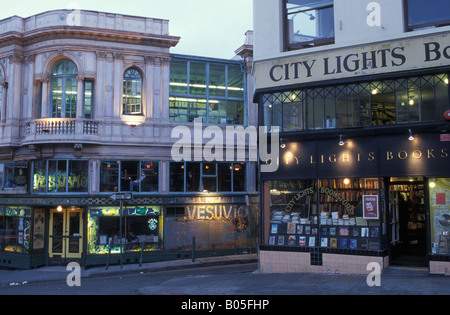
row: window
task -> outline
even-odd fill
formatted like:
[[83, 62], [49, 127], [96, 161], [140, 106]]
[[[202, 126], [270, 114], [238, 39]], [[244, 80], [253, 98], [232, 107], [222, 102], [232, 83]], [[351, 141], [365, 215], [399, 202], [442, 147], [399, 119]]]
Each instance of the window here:
[[449, 87], [448, 74], [437, 74], [422, 76], [360, 83], [273, 93], [264, 95], [262, 100], [264, 111], [264, 125], [269, 126], [279, 126], [282, 131], [293, 131], [359, 127], [364, 126], [380, 126], [441, 120], [445, 111], [449, 109]]
[[85, 80], [84, 83], [84, 101], [83, 105], [84, 109], [83, 108], [84, 118], [87, 119], [92, 119], [93, 117], [93, 103], [94, 97], [93, 99], [94, 87], [94, 82], [90, 80]]
[[407, 19], [407, 29], [409, 31], [423, 28], [436, 27], [447, 25], [450, 25], [450, 2], [447, 0], [433, 0], [427, 1], [425, 5], [423, 0], [404, 0], [404, 4], [406, 8]]
[[33, 193], [87, 193], [89, 190], [89, 161], [83, 160], [38, 160], [33, 163]]
[[100, 192], [116, 192], [120, 191], [125, 192], [159, 192], [159, 162], [153, 161], [114, 161], [101, 161], [100, 170]]
[[0, 207], [0, 252], [29, 253], [30, 249], [30, 241], [31, 243], [30, 234], [31, 208], [23, 207]]
[[0, 72], [0, 116], [1, 118], [1, 113], [3, 109], [2, 110], [3, 102], [3, 88], [4, 84], [2, 75]]
[[193, 162], [171, 162], [169, 168], [169, 192], [247, 192], [247, 170], [246, 163], [206, 162], [201, 163]]
[[0, 189], [4, 190], [15, 189], [26, 190], [27, 185], [28, 181], [28, 164], [25, 160], [24, 162], [20, 161], [14, 162], [6, 162], [0, 163]]
[[170, 96], [169, 101], [170, 120], [174, 122], [192, 122], [197, 118], [201, 118], [203, 122], [217, 124], [243, 124], [244, 120], [244, 74], [240, 64], [233, 64], [215, 63], [207, 61], [203, 62], [191, 61], [172, 59], [170, 73]]
[[334, 13], [332, 0], [286, 0], [286, 12], [285, 33], [288, 50], [304, 48], [320, 45], [334, 43]]
[[144, 206], [124, 207], [122, 215], [122, 228], [120, 224], [119, 208], [110, 207], [92, 208], [89, 211], [89, 233], [88, 246], [90, 254], [106, 254], [110, 251], [113, 253], [120, 253], [120, 245], [122, 245], [122, 250], [128, 252], [134, 252], [141, 251], [142, 247], [145, 251], [158, 250], [162, 248], [162, 225], [160, 224], [162, 217], [160, 206], [148, 205], [142, 205]]
[[125, 72], [123, 82], [123, 114], [131, 115], [134, 114], [142, 114], [142, 76], [140, 72], [135, 68], [130, 68]]
[[51, 74], [51, 118], [76, 118], [77, 91], [77, 69], [74, 63], [66, 59], [64, 59], [59, 61], [53, 66]]
[[270, 181], [264, 183], [264, 214], [266, 218], [266, 244], [277, 246], [308, 247], [319, 247], [340, 250], [382, 250], [383, 217], [379, 211], [380, 185], [378, 178], [355, 178], [353, 179], [294, 180]]
[[[450, 178], [429, 178], [429, 185], [430, 191], [429, 195], [430, 211], [431, 219], [430, 217], [431, 231], [431, 251], [433, 255], [443, 255], [450, 256], [450, 242], [445, 242], [445, 238], [450, 241], [449, 226], [450, 210], [448, 206], [448, 199], [450, 187]], [[423, 214], [423, 218], [417, 218], [425, 220], [425, 214]], [[447, 244], [448, 248], [444, 248]]]

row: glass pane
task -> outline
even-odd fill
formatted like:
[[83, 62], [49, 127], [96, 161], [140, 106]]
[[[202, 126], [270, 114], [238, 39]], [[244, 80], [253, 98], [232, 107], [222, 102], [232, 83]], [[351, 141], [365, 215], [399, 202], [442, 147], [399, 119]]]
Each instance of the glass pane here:
[[119, 161], [101, 161], [100, 168], [100, 192], [117, 192], [119, 184], [118, 179], [119, 181]]
[[232, 163], [219, 163], [218, 166], [218, 191], [221, 192], [232, 192], [231, 181]]
[[93, 85], [93, 81], [85, 81], [84, 84], [84, 118], [88, 119], [92, 119], [93, 99], [93, 94], [94, 90]]
[[121, 172], [120, 179], [121, 177], [120, 186], [120, 191], [139, 191], [139, 182], [137, 182], [138, 178], [139, 164], [139, 162], [135, 161], [122, 161], [121, 164]]
[[206, 65], [205, 63], [201, 63], [191, 62], [190, 65], [190, 94], [202, 95], [206, 95]]
[[184, 162], [171, 162], [170, 165], [169, 187], [170, 192], [184, 192], [184, 179], [185, 167]]
[[38, 160], [34, 162], [33, 177], [33, 192], [39, 193], [40, 192], [46, 192], [47, 182], [47, 161], [45, 160]]
[[57, 236], [52, 238], [52, 252], [55, 253], [62, 253], [63, 239], [62, 237], [64, 232], [64, 213], [62, 212], [53, 212], [52, 233], [51, 237], [52, 236]]
[[447, 0], [433, 0], [427, 1], [425, 6], [423, 0], [408, 0], [408, 22], [409, 26], [413, 26], [427, 24], [431, 24], [439, 22], [450, 21], [450, 2]]
[[187, 163], [186, 164], [186, 191], [189, 192], [199, 192], [200, 190], [200, 186], [199, 188], [200, 182], [200, 163], [194, 163], [196, 162], [190, 163], [191, 162]]
[[48, 192], [66, 192], [67, 186], [67, 160], [49, 160], [48, 179]]
[[123, 114], [141, 114], [142, 90], [142, 76], [137, 69], [131, 68], [126, 71], [124, 75], [123, 86]]
[[69, 236], [73, 236], [76, 238], [69, 238], [68, 243], [68, 252], [71, 253], [79, 253], [80, 251], [80, 239], [78, 238], [80, 235], [80, 219], [81, 213], [77, 212], [70, 212], [68, 213], [69, 217]]
[[209, 89], [209, 95], [212, 96], [225, 96], [226, 92], [225, 67], [224, 65], [218, 65], [210, 64], [210, 68]]
[[233, 191], [247, 191], [246, 170], [246, 164], [244, 163], [234, 163], [233, 166]]
[[141, 192], [159, 192], [159, 163], [154, 161], [141, 161], [141, 176], [140, 178]]
[[435, 103], [437, 107], [437, 118], [438, 120], [442, 119], [443, 115], [446, 110], [450, 109], [449, 92], [449, 80], [448, 75], [445, 74], [441, 75], [437, 75], [435, 78], [436, 82], [435, 93]]
[[430, 191], [429, 195], [430, 209], [430, 221], [432, 234], [431, 235], [431, 248], [432, 254], [450, 256], [450, 241], [449, 226], [450, 210], [448, 206], [448, 197], [450, 193], [450, 178], [430, 178], [429, 183]]
[[243, 98], [243, 90], [244, 92], [243, 83], [243, 73], [240, 66], [228, 66], [228, 97]]
[[68, 192], [88, 192], [89, 180], [88, 181], [89, 171], [89, 161], [69, 161]]
[[170, 67], [170, 93], [188, 94], [187, 93], [187, 62], [183, 61], [172, 61]]

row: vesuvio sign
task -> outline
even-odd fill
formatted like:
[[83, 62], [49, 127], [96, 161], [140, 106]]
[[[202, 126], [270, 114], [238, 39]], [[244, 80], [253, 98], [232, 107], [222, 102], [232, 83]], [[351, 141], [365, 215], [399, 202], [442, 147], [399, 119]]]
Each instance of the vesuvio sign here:
[[278, 170], [273, 173], [261, 173], [262, 180], [273, 179], [306, 179], [344, 177], [378, 177], [401, 176], [448, 176], [450, 171], [448, 167], [450, 160], [450, 142], [441, 141], [440, 135], [432, 134], [417, 135], [413, 141], [409, 141], [406, 136], [391, 136], [360, 138], [348, 141], [345, 146], [339, 146], [336, 140], [309, 141], [292, 143], [288, 144], [284, 150], [280, 150], [278, 162]]
[[256, 62], [256, 85], [257, 89], [325, 80], [368, 75], [440, 66], [448, 66], [450, 62], [450, 34], [445, 35], [399, 41], [378, 45], [328, 51], [314, 54], [303, 54], [265, 62]]

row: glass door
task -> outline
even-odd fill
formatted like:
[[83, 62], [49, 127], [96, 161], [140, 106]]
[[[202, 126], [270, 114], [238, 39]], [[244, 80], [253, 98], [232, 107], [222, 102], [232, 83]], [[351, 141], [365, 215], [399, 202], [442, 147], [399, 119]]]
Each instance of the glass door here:
[[81, 258], [82, 254], [83, 216], [82, 218], [83, 210], [78, 208], [70, 208], [68, 209], [60, 209], [60, 211], [53, 209], [50, 210], [50, 226], [49, 253], [49, 257], [56, 258]]

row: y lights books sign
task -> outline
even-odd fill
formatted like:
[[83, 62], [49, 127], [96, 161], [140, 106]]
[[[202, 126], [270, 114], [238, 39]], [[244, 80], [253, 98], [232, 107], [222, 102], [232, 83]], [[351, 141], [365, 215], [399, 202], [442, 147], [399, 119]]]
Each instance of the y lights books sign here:
[[363, 206], [363, 218], [366, 219], [379, 219], [379, 218], [378, 195], [363, 195], [363, 200], [362, 198]]

